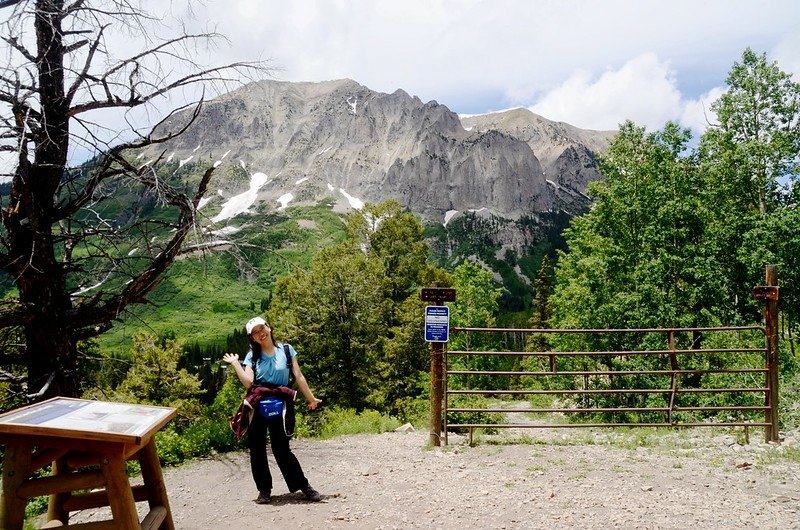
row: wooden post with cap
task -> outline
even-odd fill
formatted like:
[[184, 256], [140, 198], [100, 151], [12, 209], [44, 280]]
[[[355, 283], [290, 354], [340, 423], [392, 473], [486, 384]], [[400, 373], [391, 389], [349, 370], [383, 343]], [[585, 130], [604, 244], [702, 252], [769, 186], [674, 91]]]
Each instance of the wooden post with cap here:
[[[443, 386], [443, 365], [442, 360], [443, 342], [431, 341], [431, 396], [430, 403], [431, 407], [430, 416], [430, 443], [434, 446], [441, 446], [442, 408]], [[446, 302], [455, 301], [456, 293], [455, 289], [449, 288], [422, 288], [420, 297], [422, 301], [432, 302], [432, 305], [441, 306]]]
[[768, 407], [766, 422], [770, 424], [765, 429], [765, 441], [770, 442], [779, 442], [778, 388], [779, 380], [778, 312], [779, 290], [777, 278], [777, 266], [767, 264], [765, 272], [765, 286], [758, 286], [754, 288], [753, 295], [755, 299], [765, 301], [764, 316], [766, 347], [766, 366], [767, 370], [766, 379], [767, 391], [765, 397], [765, 406]]

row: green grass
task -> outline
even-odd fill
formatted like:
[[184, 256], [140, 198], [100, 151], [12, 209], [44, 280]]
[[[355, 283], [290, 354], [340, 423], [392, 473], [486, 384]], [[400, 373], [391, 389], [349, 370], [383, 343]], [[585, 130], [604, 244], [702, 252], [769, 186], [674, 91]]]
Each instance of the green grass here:
[[225, 338], [256, 313], [261, 313], [261, 301], [269, 297], [275, 281], [294, 270], [306, 268], [320, 248], [343, 240], [345, 233], [341, 217], [324, 206], [290, 208], [280, 216], [235, 219], [232, 223], [244, 227], [235, 237], [241, 244], [237, 251], [208, 253], [203, 257], [196, 256], [178, 260], [172, 265], [159, 285], [149, 296], [150, 304], [130, 306], [120, 321], [108, 332], [99, 337], [98, 342], [101, 351], [106, 354], [126, 355], [129, 349], [131, 336], [144, 330], [160, 336], [171, 335], [188, 343], [223, 346]]
[[794, 446], [796, 447], [781, 447], [771, 451], [764, 452], [758, 455], [756, 459], [757, 463], [760, 464], [767, 465], [782, 462], [800, 463], [800, 447]]

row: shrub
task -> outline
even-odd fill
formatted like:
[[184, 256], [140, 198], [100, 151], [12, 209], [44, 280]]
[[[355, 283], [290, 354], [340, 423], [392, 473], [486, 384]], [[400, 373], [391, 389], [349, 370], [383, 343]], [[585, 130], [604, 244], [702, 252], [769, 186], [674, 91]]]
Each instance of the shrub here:
[[383, 415], [375, 410], [368, 410], [358, 413], [354, 409], [334, 407], [328, 409], [324, 409], [319, 413], [298, 415], [298, 427], [297, 434], [315, 436], [325, 439], [337, 436], [368, 433], [380, 433], [392, 430], [398, 427], [400, 423], [396, 418]]

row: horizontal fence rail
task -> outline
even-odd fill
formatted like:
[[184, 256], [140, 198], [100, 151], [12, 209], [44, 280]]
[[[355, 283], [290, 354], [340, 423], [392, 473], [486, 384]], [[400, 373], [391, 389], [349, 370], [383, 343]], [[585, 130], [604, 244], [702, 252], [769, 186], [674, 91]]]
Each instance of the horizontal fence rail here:
[[[443, 404], [444, 443], [448, 442], [448, 430], [468, 430], [471, 443], [473, 428], [492, 428], [685, 427], [764, 427], [769, 440], [777, 430], [777, 403], [770, 383], [775, 378], [776, 362], [771, 364], [767, 326], [729, 326], [691, 328], [588, 329], [467, 328], [457, 327], [450, 328], [451, 342], [472, 337], [479, 343], [486, 343], [481, 337], [498, 334], [543, 337], [589, 335], [618, 345], [614, 348], [559, 351], [493, 351], [486, 349], [443, 350]], [[532, 406], [511, 409], [492, 405], [483, 407], [450, 405], [452, 400], [468, 395], [497, 397], [508, 396], [548, 396], [573, 399], [568, 405]], [[554, 424], [463, 420], [469, 414], [484, 416], [491, 413], [555, 414], [587, 420]], [[712, 342], [718, 334], [749, 335], [749, 345], [702, 348], [704, 342]], [[618, 344], [647, 342], [648, 346], [656, 342], [650, 335], [659, 335], [663, 347], [655, 349], [620, 348]], [[512, 369], [491, 369], [478, 360], [487, 358], [490, 364], [517, 363]], [[525, 358], [539, 360], [532, 366], [522, 367]], [[645, 366], [630, 366], [638, 357]], [[449, 414], [461, 417], [459, 421], [448, 421]], [[482, 377], [484, 382], [479, 386], [473, 382]], [[595, 421], [598, 415], [609, 421]], [[721, 413], [731, 413], [723, 418], [716, 417]], [[761, 398], [763, 404], [752, 403]]]

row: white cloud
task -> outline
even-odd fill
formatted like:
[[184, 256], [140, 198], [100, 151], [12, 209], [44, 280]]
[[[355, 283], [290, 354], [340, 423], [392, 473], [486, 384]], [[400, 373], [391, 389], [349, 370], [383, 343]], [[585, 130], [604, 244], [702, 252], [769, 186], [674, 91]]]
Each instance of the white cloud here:
[[[233, 46], [229, 58], [248, 56], [270, 57], [284, 69], [277, 74], [284, 80], [311, 81], [348, 77], [376, 90], [391, 91], [399, 87], [426, 100], [436, 99], [458, 112], [479, 112], [521, 103], [531, 105], [537, 95], [563, 83], [577, 71], [585, 71], [592, 79], [608, 69], [615, 70], [635, 58], [653, 52], [679, 73], [686, 67], [713, 69], [717, 78], [686, 97], [695, 97], [723, 81], [719, 78], [747, 45], [764, 51], [774, 48], [785, 33], [796, 30], [800, 4], [794, 0], [722, 0], [654, 2], [631, 2], [627, 0], [535, 2], [528, 0], [505, 0], [500, 4], [483, 0], [353, 0], [349, 1], [311, 0], [288, 2], [280, 0], [230, 0], [224, 10], [197, 7], [199, 22], [204, 14], [218, 23], [220, 31], [232, 37]], [[469, 101], [474, 107], [493, 97], [483, 108], [458, 107]]]
[[782, 70], [792, 73], [796, 82], [800, 82], [800, 27], [794, 31], [784, 36], [781, 40], [775, 47], [770, 55], [773, 60], [777, 61]]
[[661, 128], [667, 120], [679, 118], [681, 111], [681, 94], [677, 87], [674, 72], [666, 61], [660, 61], [653, 53], [646, 53], [627, 62], [619, 70], [609, 70], [594, 80], [586, 71], [576, 72], [565, 82], [545, 95], [534, 105], [530, 107], [532, 111], [550, 119], [557, 119], [580, 127], [594, 129], [616, 129], [621, 122], [630, 119], [651, 129]]
[[692, 129], [693, 135], [697, 137], [704, 132], [709, 125], [717, 123], [715, 115], [711, 109], [711, 104], [718, 99], [727, 90], [723, 87], [715, 87], [700, 97], [700, 98], [684, 102], [683, 109], [679, 122], [685, 127]]

